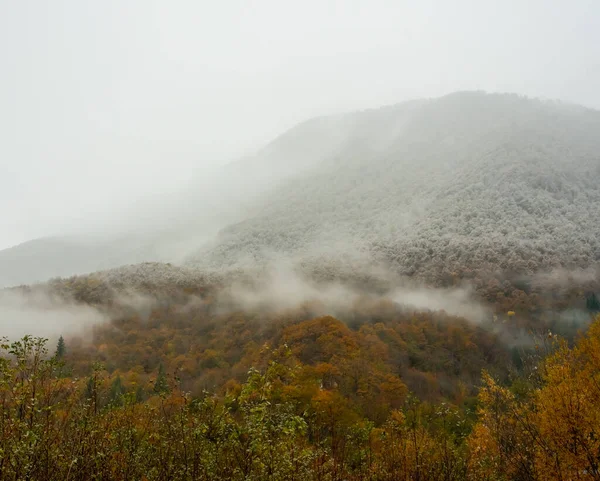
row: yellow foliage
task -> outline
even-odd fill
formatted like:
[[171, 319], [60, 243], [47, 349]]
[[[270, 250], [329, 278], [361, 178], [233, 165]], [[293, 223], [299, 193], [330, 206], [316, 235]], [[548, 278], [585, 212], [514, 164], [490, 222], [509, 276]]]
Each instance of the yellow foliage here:
[[470, 453], [470, 472], [473, 479], [515, 479], [526, 474], [529, 479], [559, 480], [574, 479], [598, 479], [600, 475], [598, 464], [600, 449], [600, 318], [596, 318], [586, 336], [574, 348], [570, 348], [565, 341], [558, 342], [557, 349], [543, 364], [542, 386], [532, 391], [531, 398], [518, 400], [508, 389], [498, 386], [487, 373], [483, 374], [484, 385], [479, 393], [479, 421], [473, 430], [468, 441]]

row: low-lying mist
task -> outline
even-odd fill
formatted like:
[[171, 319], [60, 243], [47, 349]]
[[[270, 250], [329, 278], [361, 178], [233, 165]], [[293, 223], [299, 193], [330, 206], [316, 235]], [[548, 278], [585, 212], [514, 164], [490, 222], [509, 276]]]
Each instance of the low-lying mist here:
[[[190, 312], [202, 304], [202, 299], [196, 294], [187, 293], [186, 288], [202, 285], [204, 277], [192, 270], [186, 270], [159, 264], [148, 264], [119, 269], [35, 286], [30, 289], [13, 289], [0, 291], [0, 336], [17, 337], [27, 334], [52, 338], [60, 336], [85, 336], [91, 333], [91, 327], [134, 312], [142, 320], [148, 318], [153, 308], [176, 298], [180, 308]], [[309, 277], [296, 264], [281, 260], [268, 266], [211, 277], [214, 313], [224, 313], [236, 311], [271, 314], [311, 304], [320, 315], [343, 315], [350, 312], [360, 303], [386, 301], [400, 308], [415, 310], [442, 310], [450, 315], [464, 317], [475, 324], [489, 318], [489, 309], [476, 299], [468, 287], [451, 289], [429, 288], [398, 277], [376, 266], [358, 275], [360, 282], [353, 282], [347, 278], [327, 279]], [[135, 272], [136, 282], [132, 282], [130, 269]]]
[[370, 279], [372, 285], [362, 288], [352, 283], [339, 280], [319, 281], [304, 276], [290, 263], [282, 262], [265, 268], [258, 277], [234, 281], [220, 292], [219, 301], [224, 308], [253, 311], [276, 311], [294, 308], [306, 303], [318, 303], [323, 314], [335, 315], [350, 310], [355, 303], [362, 299], [386, 299], [404, 308], [417, 310], [445, 311], [449, 315], [463, 317], [472, 322], [478, 323], [490, 317], [490, 310], [476, 299], [469, 287], [447, 289], [426, 287], [396, 276], [380, 268], [374, 268], [357, 276]]
[[[498, 312], [498, 306], [487, 302], [474, 285], [466, 281], [458, 286], [446, 288], [432, 286], [398, 274], [380, 264], [370, 263], [358, 256], [343, 266], [323, 263], [317, 265], [302, 259], [272, 258], [270, 263], [229, 271], [211, 272], [159, 263], [143, 263], [23, 288], [0, 291], [0, 337], [17, 338], [27, 334], [54, 339], [61, 336], [92, 337], [92, 327], [134, 315], [145, 324], [154, 310], [174, 305], [180, 314], [194, 316], [199, 309], [210, 315], [226, 315], [236, 312], [265, 315], [265, 320], [289, 311], [304, 312], [306, 316], [332, 315], [342, 320], [353, 319], [355, 313], [406, 311], [436, 311], [490, 328], [505, 336], [508, 344], [527, 344], [528, 340], [517, 340], [505, 312]], [[518, 281], [531, 286], [535, 292], [563, 292], [566, 286], [578, 286], [585, 290], [591, 289], [598, 278], [596, 270], [570, 271], [561, 269], [533, 275]], [[582, 306], [547, 308], [540, 316], [557, 326], [583, 326], [590, 320], [590, 313]], [[517, 315], [518, 320], [531, 315], [525, 311]]]
[[87, 305], [70, 302], [51, 293], [46, 290], [38, 289], [30, 291], [13, 290], [0, 291], [0, 337], [8, 337], [11, 341], [27, 335], [48, 338], [52, 343], [60, 336], [85, 336], [89, 335], [93, 326], [109, 321], [109, 317], [96, 308]]

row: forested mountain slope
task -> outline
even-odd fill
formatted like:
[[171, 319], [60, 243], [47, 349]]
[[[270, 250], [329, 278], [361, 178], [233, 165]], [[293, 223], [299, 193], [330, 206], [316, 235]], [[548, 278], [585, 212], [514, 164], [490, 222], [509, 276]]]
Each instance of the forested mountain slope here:
[[340, 144], [348, 135], [348, 126], [327, 118], [316, 118], [302, 123], [278, 137], [257, 152], [225, 165], [190, 173], [190, 182], [175, 193], [155, 194], [149, 198], [133, 202], [112, 216], [113, 224], [104, 227], [98, 219], [98, 232], [79, 236], [69, 235], [35, 239], [0, 251], [0, 287], [39, 282], [58, 276], [63, 277], [113, 268], [123, 265], [150, 261], [177, 262], [196, 250], [229, 223], [238, 222], [251, 215], [251, 200], [277, 186], [285, 180], [305, 172], [337, 150]]
[[296, 177], [262, 198], [254, 207], [255, 215], [223, 230], [215, 243], [192, 258], [195, 265], [218, 267], [281, 255], [304, 260], [332, 260], [346, 256], [382, 260], [404, 274], [434, 277], [446, 272], [468, 269], [508, 270], [526, 272], [560, 266], [587, 267], [600, 259], [600, 226], [593, 220], [600, 207], [600, 112], [516, 96], [464, 92], [429, 101], [416, 102], [334, 118], [349, 134], [340, 149], [303, 176]]
[[359, 271], [378, 262], [400, 274], [434, 281], [474, 271], [531, 273], [540, 269], [587, 268], [600, 260], [600, 228], [595, 219], [600, 207], [600, 112], [574, 106], [525, 98], [516, 95], [461, 92], [436, 99], [413, 101], [383, 108], [308, 120], [287, 131], [257, 153], [193, 178], [187, 187], [176, 194], [159, 196], [141, 206], [124, 206], [120, 228], [103, 232], [101, 237], [38, 239], [0, 252], [0, 286], [20, 284], [146, 261], [185, 263], [206, 270], [243, 268], [282, 258], [310, 269], [340, 268]]
[[[194, 271], [161, 264], [144, 264], [2, 292], [36, 298], [35, 293], [64, 298], [63, 310], [76, 308], [67, 299], [77, 301], [80, 315], [94, 311], [105, 316], [85, 335], [60, 337], [54, 350], [43, 338], [24, 337], [19, 341], [0, 340], [0, 415], [6, 421], [0, 425], [0, 479], [88, 479], [92, 478], [189, 479], [363, 479], [481, 480], [597, 479], [598, 421], [600, 317], [573, 347], [546, 329], [529, 336], [527, 344], [514, 344], [491, 324], [482, 325], [442, 312], [416, 311], [379, 296], [346, 301], [346, 310], [338, 317], [316, 313], [322, 308], [316, 301], [277, 311], [234, 310], [223, 304], [218, 290], [224, 288]], [[509, 313], [500, 324], [507, 333], [518, 328], [520, 313]]]

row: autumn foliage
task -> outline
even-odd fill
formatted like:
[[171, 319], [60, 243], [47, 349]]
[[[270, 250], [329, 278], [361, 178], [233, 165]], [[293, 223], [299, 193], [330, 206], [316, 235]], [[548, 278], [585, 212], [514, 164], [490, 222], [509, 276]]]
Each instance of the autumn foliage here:
[[200, 480], [541, 480], [600, 479], [600, 318], [573, 344], [550, 333], [534, 339], [535, 344], [516, 365], [513, 352], [491, 331], [443, 313], [409, 311], [393, 308], [384, 302], [354, 307], [343, 319], [316, 314], [318, 306], [307, 305], [283, 312], [217, 312], [206, 299], [192, 305], [184, 298], [154, 305], [147, 313], [121, 312], [112, 322], [96, 327], [90, 339], [61, 338], [56, 349], [49, 352], [46, 340], [26, 337], [17, 342], [4, 341], [0, 361], [0, 479]]

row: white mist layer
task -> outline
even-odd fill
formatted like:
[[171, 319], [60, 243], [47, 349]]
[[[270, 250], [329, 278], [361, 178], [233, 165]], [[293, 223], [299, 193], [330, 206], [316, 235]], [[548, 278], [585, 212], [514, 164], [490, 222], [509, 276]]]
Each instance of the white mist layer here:
[[[297, 273], [290, 264], [282, 263], [267, 270], [256, 283], [236, 282], [221, 293], [220, 299], [222, 303], [241, 310], [254, 311], [260, 310], [275, 311], [297, 307], [303, 304], [312, 302], [320, 304], [330, 314], [351, 308], [355, 302], [369, 294], [340, 282], [329, 282], [323, 283], [311, 282]], [[417, 310], [428, 310], [437, 311], [442, 310], [451, 315], [463, 317], [473, 322], [480, 322], [489, 316], [489, 310], [474, 298], [471, 291], [467, 288], [439, 289], [415, 286], [397, 279], [391, 280], [392, 276], [385, 276], [384, 272], [374, 270], [375, 276], [390, 282], [396, 282], [387, 294], [374, 295], [382, 299], [388, 299], [405, 307]]]
[[92, 326], [108, 321], [105, 315], [93, 307], [66, 302], [43, 292], [36, 292], [26, 293], [15, 291], [1, 291], [0, 296], [0, 337], [7, 337], [11, 340], [15, 340], [27, 335], [49, 338], [52, 342], [60, 336], [83, 336], [88, 334]]

